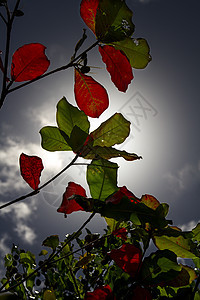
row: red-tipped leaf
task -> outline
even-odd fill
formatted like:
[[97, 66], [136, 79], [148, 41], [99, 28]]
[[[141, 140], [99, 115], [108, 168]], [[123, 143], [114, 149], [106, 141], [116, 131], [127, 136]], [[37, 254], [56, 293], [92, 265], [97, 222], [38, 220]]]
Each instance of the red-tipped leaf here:
[[120, 249], [115, 249], [111, 250], [110, 256], [115, 262], [123, 271], [128, 273], [130, 276], [134, 277], [138, 270], [142, 257], [142, 253], [140, 249], [131, 244], [123, 244]]
[[75, 97], [78, 107], [88, 116], [95, 118], [99, 117], [107, 108], [109, 104], [109, 100], [107, 92], [105, 88], [90, 76], [81, 73], [79, 70], [75, 69], [75, 84], [74, 89]]
[[79, 195], [85, 197], [86, 197], [86, 192], [84, 188], [80, 185], [73, 182], [69, 182], [65, 192], [63, 195], [63, 199], [61, 205], [57, 210], [57, 212], [63, 213], [66, 214], [70, 214], [73, 212], [81, 210], [85, 210], [74, 200], [76, 199], [68, 199], [72, 196], [75, 195]]
[[39, 43], [30, 43], [32, 44], [27, 44], [17, 49], [15, 53], [13, 54], [11, 68], [11, 77], [13, 81], [20, 82], [30, 80], [32, 80], [40, 76], [46, 72], [50, 64], [50, 62], [45, 54], [45, 51], [46, 47]]
[[124, 187], [120, 187], [118, 191], [108, 198], [107, 197], [106, 203], [112, 202], [110, 203], [115, 204], [119, 204], [121, 200], [124, 196], [128, 197], [131, 202], [137, 204], [135, 203], [139, 203], [141, 200], [136, 197], [133, 193], [126, 188], [126, 186], [122, 186]]
[[82, 18], [85, 23], [93, 32], [95, 35], [95, 21], [97, 10], [100, 0], [82, 0], [80, 7], [80, 14]]
[[106, 68], [109, 73], [110, 73], [112, 82], [113, 82], [118, 89], [120, 91], [125, 92], [127, 89], [133, 78], [133, 75], [132, 68], [128, 59], [124, 53], [123, 54], [120, 50], [116, 50], [113, 46], [104, 45], [106, 46], [99, 46], [99, 51], [102, 57], [103, 62], [106, 64]]
[[29, 156], [23, 153], [20, 156], [20, 168], [21, 174], [23, 178], [29, 185], [32, 189], [36, 190], [38, 187], [39, 186], [41, 173], [44, 168], [43, 165], [42, 160], [40, 157], [34, 156]]

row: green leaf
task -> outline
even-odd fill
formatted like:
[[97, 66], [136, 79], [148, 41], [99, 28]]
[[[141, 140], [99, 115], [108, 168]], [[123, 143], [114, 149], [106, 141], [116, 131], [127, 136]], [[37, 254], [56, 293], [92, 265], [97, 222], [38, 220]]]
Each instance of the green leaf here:
[[142, 69], [146, 67], [151, 60], [150, 49], [148, 44], [146, 40], [141, 38], [135, 39], [127, 38], [122, 41], [113, 43], [111, 44], [116, 48], [114, 49], [120, 50], [124, 52], [128, 58], [132, 67], [138, 69]]
[[118, 224], [119, 224], [119, 222], [112, 218], [109, 218], [105, 217], [106, 222], [109, 228], [111, 233], [116, 229]]
[[53, 235], [48, 237], [43, 241], [42, 245], [48, 247], [52, 248], [54, 250], [54, 252], [59, 244], [59, 239], [58, 235]]
[[195, 250], [195, 246], [190, 237], [193, 235], [184, 232], [173, 229], [169, 227], [169, 228], [164, 229], [159, 231], [158, 233], [154, 235], [153, 240], [155, 245], [161, 250], [168, 249], [172, 251], [179, 257], [186, 258], [190, 258], [192, 259], [197, 257], [197, 254]]
[[198, 291], [195, 293], [194, 300], [200, 300], [200, 291]]
[[75, 125], [77, 126], [85, 132], [88, 133], [90, 125], [88, 118], [84, 112], [79, 110], [77, 107], [75, 107], [68, 102], [64, 96], [58, 103], [57, 106], [57, 111], [56, 118], [59, 129], [60, 129], [65, 132], [67, 136], [70, 136], [73, 129]]
[[107, 43], [115, 41], [119, 41], [124, 39], [127, 37], [131, 36], [134, 31], [134, 25], [132, 22], [132, 16], [133, 14], [124, 1], [118, 0], [102, 0], [99, 4], [97, 11], [95, 23], [95, 32], [98, 39], [102, 42]]
[[130, 132], [130, 122], [125, 119], [120, 113], [116, 113], [104, 122], [94, 131], [91, 134], [94, 140], [94, 146], [109, 147], [110, 147], [116, 144], [120, 144], [124, 142], [124, 141], [128, 136]]
[[198, 242], [200, 242], [200, 224], [199, 222], [193, 230], [192, 228], [193, 235], [193, 239]]
[[181, 270], [181, 266], [177, 264], [177, 257], [172, 251], [166, 250], [159, 250], [144, 259], [140, 275], [142, 282], [149, 285], [157, 285], [173, 279], [178, 276]]
[[141, 159], [141, 157], [134, 153], [129, 153], [123, 150], [122, 151], [111, 147], [106, 147], [94, 146], [96, 147], [91, 147], [91, 149], [89, 153], [85, 156], [83, 157], [86, 159], [90, 159], [101, 158], [106, 159], [108, 160], [112, 158], [121, 157], [128, 161], [132, 161], [136, 160]]
[[42, 145], [43, 149], [50, 151], [67, 151], [72, 150], [68, 143], [67, 144], [68, 136], [63, 131], [56, 127], [48, 126], [44, 126], [40, 131], [41, 136], [42, 140]]
[[102, 200], [106, 199], [107, 197], [118, 190], [117, 185], [117, 173], [118, 165], [115, 163], [110, 162], [102, 159], [103, 160], [93, 160], [91, 164], [87, 167], [87, 180], [92, 198]]
[[39, 256], [46, 256], [48, 253], [48, 251], [43, 249], [42, 251], [41, 249], [41, 253], [40, 251]]
[[68, 143], [74, 152], [77, 153], [80, 151], [84, 144], [88, 136], [88, 134], [82, 130], [77, 126], [75, 125], [73, 129], [72, 130], [70, 137], [68, 141]]
[[10, 254], [6, 254], [4, 258], [5, 264], [4, 262], [5, 266], [6, 267], [12, 266], [13, 262], [13, 256]]
[[31, 266], [35, 265], [35, 255], [33, 254], [29, 251], [25, 252], [27, 253], [20, 253], [20, 262], [23, 264], [27, 264]]

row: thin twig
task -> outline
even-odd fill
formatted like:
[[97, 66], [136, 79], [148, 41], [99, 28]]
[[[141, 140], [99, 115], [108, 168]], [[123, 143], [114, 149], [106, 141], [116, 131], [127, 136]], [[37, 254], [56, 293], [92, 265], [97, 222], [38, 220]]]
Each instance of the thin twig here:
[[41, 189], [42, 189], [52, 182], [53, 181], [63, 173], [71, 166], [72, 166], [77, 159], [78, 159], [79, 155], [77, 154], [69, 164], [53, 177], [47, 181], [47, 182], [42, 185], [37, 189], [27, 194], [16, 199], [4, 204], [0, 206], [0, 209], [2, 209], [17, 202], [21, 201], [27, 198], [35, 195], [39, 193]]
[[24, 278], [22, 280], [11, 287], [7, 288], [9, 289], [2, 290], [2, 286], [0, 289], [0, 294], [6, 292], [12, 291], [18, 286], [24, 282], [35, 274], [39, 271], [40, 271], [40, 269], [46, 265], [48, 265], [54, 258], [56, 256], [63, 250], [65, 246], [71, 242], [71, 241], [77, 237], [82, 230], [90, 221], [95, 215], [94, 211], [89, 217], [82, 225], [75, 234], [72, 235], [63, 245], [60, 249], [59, 249], [45, 261], [37, 268], [31, 273]]
[[98, 45], [99, 41], [97, 41], [94, 43], [79, 55], [71, 61], [68, 64], [61, 67], [57, 68], [42, 75], [34, 79], [19, 85], [13, 88], [8, 90], [7, 93], [8, 94], [12, 92], [28, 85], [41, 79], [58, 72], [61, 71], [65, 70], [73, 66], [76, 61], [81, 58], [83, 54], [88, 52], [89, 51], [97, 45]]
[[7, 86], [6, 88], [7, 80], [8, 64], [10, 48], [10, 44], [11, 32], [14, 19], [16, 12], [20, 3], [20, 0], [17, 0], [16, 3], [14, 10], [11, 16], [6, 2], [5, 6], [7, 13], [7, 17], [8, 19], [6, 25], [7, 25], [6, 44], [5, 56], [4, 65], [3, 83], [1, 96], [0, 103], [0, 108], [1, 108], [3, 104], [7, 94]]

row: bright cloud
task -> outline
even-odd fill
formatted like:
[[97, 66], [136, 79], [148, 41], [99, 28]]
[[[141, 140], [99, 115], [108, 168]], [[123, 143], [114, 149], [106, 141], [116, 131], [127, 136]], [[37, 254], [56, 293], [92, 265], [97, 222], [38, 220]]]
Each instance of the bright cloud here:
[[180, 228], [181, 228], [182, 231], [190, 231], [194, 228], [195, 228], [198, 223], [200, 223], [200, 220], [198, 221], [191, 220], [191, 221], [185, 224], [177, 226]]

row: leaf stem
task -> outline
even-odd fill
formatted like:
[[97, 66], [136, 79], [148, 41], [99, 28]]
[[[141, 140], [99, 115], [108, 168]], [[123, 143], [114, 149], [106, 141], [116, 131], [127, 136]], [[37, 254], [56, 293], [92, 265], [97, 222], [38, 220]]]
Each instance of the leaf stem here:
[[13, 204], [23, 200], [27, 198], [35, 195], [39, 193], [41, 189], [42, 189], [52, 182], [53, 181], [63, 173], [70, 167], [74, 164], [74, 162], [78, 159], [79, 155], [77, 154], [69, 164], [53, 177], [46, 182], [37, 189], [27, 194], [16, 199], [6, 203], [0, 206], [0, 209], [2, 209]]

